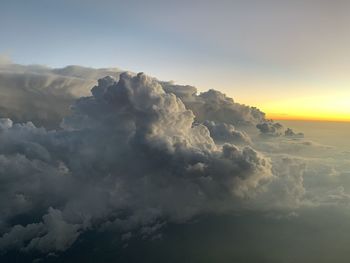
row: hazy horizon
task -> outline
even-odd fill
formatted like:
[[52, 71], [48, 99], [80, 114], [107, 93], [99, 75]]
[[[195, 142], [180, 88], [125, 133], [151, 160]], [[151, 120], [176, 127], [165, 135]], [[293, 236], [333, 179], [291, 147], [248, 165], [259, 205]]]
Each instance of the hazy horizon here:
[[[245, 101], [236, 100], [239, 102], [248, 105], [252, 106], [256, 106], [261, 109], [265, 112], [268, 119], [272, 119], [278, 121], [288, 120], [293, 121], [293, 120], [298, 121], [309, 121], [342, 122], [350, 122], [350, 116], [340, 117], [335, 116], [331, 117], [328, 114], [310, 117], [305, 116], [301, 114], [297, 116], [293, 115], [289, 115], [285, 113], [280, 113], [265, 111], [264, 108], [257, 104], [248, 103]], [[78, 67], [96, 69], [117, 69], [120, 71], [127, 71], [134, 72], [129, 69], [121, 69], [118, 65], [101, 67], [100, 68], [96, 67], [97, 68], [76, 64], [70, 65], [64, 65], [61, 67], [57, 67], [56, 69], [62, 69], [69, 67]], [[5, 56], [4, 55], [1, 62], [1, 53], [0, 56], [0, 66], [2, 63], [2, 70], [6, 69], [6, 65], [21, 65], [11, 60], [10, 57]], [[56, 68], [50, 65], [44, 64], [25, 64], [21, 66], [25, 66], [44, 67], [54, 69]], [[171, 81], [179, 85], [185, 85], [189, 83], [180, 82], [176, 82], [170, 79], [169, 80], [165, 79], [159, 79], [162, 81]], [[198, 92], [202, 92], [206, 90], [202, 87], [196, 87], [198, 90]], [[237, 97], [231, 92], [225, 94], [231, 97]]]

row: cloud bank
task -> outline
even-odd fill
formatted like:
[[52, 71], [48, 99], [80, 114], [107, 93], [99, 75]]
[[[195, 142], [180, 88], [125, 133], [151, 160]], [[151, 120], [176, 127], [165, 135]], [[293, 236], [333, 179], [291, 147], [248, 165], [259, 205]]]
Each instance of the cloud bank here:
[[25, 122], [30, 121], [34, 123], [38, 126], [43, 126], [50, 129], [57, 129], [63, 117], [69, 114], [69, 107], [77, 97], [89, 95], [89, 91], [99, 78], [109, 75], [117, 77], [120, 71], [117, 69], [95, 69], [77, 66], [70, 66], [59, 69], [53, 69], [39, 65], [33, 65], [25, 66], [16, 64], [12, 64], [4, 58], [0, 60], [0, 117], [7, 117], [17, 122]]
[[[150, 223], [158, 219], [173, 221], [182, 221], [201, 213], [234, 210], [242, 200], [251, 198], [263, 190], [263, 186], [273, 177], [269, 159], [249, 146], [238, 147], [232, 144], [216, 145], [206, 126], [194, 122], [195, 116], [174, 94], [165, 92], [158, 81], [143, 74], [134, 75], [123, 73], [117, 83], [110, 76], [99, 80], [98, 85], [92, 89], [93, 96], [78, 99], [72, 107], [73, 113], [64, 119], [62, 131], [47, 131], [43, 128], [37, 128], [32, 124], [14, 124], [8, 119], [1, 119], [1, 152], [3, 172], [2, 176], [3, 184], [7, 186], [1, 194], [4, 201], [2, 219], [4, 229], [9, 227], [9, 231], [0, 240], [1, 248], [24, 246], [24, 250], [37, 249], [43, 252], [62, 250], [68, 247], [84, 229], [108, 223], [115, 224], [120, 221], [134, 222], [135, 226]], [[11, 226], [7, 225], [15, 217], [25, 213], [42, 213], [47, 211], [40, 223], [29, 222], [24, 226]], [[233, 130], [232, 136], [244, 140], [247, 136]], [[64, 233], [56, 235], [56, 227]]]
[[[100, 79], [92, 89], [90, 95], [76, 99], [68, 113], [59, 113], [65, 116], [58, 129], [54, 130], [38, 127], [31, 122], [19, 123], [8, 118], [0, 118], [0, 211], [0, 248], [3, 253], [14, 251], [44, 255], [64, 252], [71, 249], [86, 233], [108, 232], [115, 233], [126, 244], [136, 236], [151, 240], [162, 238], [162, 229], [169, 224], [180, 224], [204, 215], [216, 216], [252, 212], [277, 218], [290, 218], [298, 215], [298, 211], [310, 207], [342, 206], [349, 201], [348, 190], [342, 186], [346, 176], [347, 164], [340, 160], [324, 159], [320, 150], [329, 155], [334, 149], [308, 142], [282, 125], [265, 119], [265, 115], [258, 109], [237, 103], [220, 92], [212, 90], [197, 95], [196, 88], [189, 86], [181, 86], [159, 81], [142, 73], [136, 74], [123, 72], [116, 78], [108, 76]], [[74, 87], [70, 85], [60, 88], [57, 94], [39, 81], [45, 96], [57, 98]], [[82, 68], [67, 68], [59, 71], [73, 79], [87, 78]], [[86, 74], [95, 78], [100, 73], [88, 70]], [[24, 101], [37, 100], [28, 96]], [[48, 76], [47, 69], [37, 68], [44, 71]], [[30, 111], [35, 117], [38, 112]], [[43, 74], [36, 73], [41, 79]]]

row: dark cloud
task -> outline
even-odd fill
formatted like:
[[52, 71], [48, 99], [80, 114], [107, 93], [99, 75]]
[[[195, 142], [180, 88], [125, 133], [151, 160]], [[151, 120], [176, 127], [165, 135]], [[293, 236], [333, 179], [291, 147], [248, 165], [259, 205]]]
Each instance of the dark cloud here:
[[284, 128], [282, 124], [271, 121], [265, 121], [267, 122], [260, 123], [255, 126], [259, 129], [261, 133], [265, 135], [276, 136], [280, 136], [283, 134], [284, 130]]
[[294, 137], [304, 137], [304, 134], [302, 133], [295, 133], [291, 128], [287, 128], [285, 131], [285, 136]]
[[[263, 186], [272, 178], [270, 159], [248, 146], [239, 147], [227, 143], [222, 146], [215, 144], [206, 126], [199, 124], [193, 125], [195, 116], [174, 94], [166, 93], [158, 81], [143, 74], [133, 75], [124, 72], [117, 83], [110, 77], [99, 80], [99, 84], [92, 89], [93, 96], [78, 99], [72, 108], [73, 113], [64, 120], [61, 131], [47, 131], [43, 128], [37, 128], [32, 124], [14, 124], [6, 118], [1, 121], [0, 141], [3, 146], [0, 151], [4, 169], [1, 177], [6, 188], [1, 193], [1, 198], [4, 202], [2, 218], [4, 235], [0, 240], [2, 249], [15, 246], [25, 250], [37, 250], [44, 252], [64, 250], [72, 244], [83, 230], [104, 225], [132, 229], [139, 226], [146, 225], [141, 231], [144, 235], [156, 227], [152, 223], [159, 218], [174, 222], [184, 221], [196, 215], [209, 212], [232, 211], [265, 190]], [[17, 216], [29, 215], [24, 226], [10, 224]], [[42, 214], [42, 222], [31, 221], [30, 214]]]
[[[0, 249], [8, 257], [21, 250], [21, 255], [35, 255], [48, 262], [62, 259], [83, 242], [93, 242], [91, 237], [100, 237], [104, 246], [96, 244], [98, 250], [116, 244], [119, 250], [134, 246], [134, 242], [162, 242], [165, 233], [176, 227], [186, 227], [186, 223], [208, 215], [212, 218], [219, 218], [226, 214], [239, 225], [243, 224], [238, 216], [249, 214], [248, 218], [255, 224], [264, 220], [284, 223], [297, 218], [310, 208], [346, 207], [350, 199], [349, 190], [346, 186], [348, 164], [342, 159], [331, 159], [336, 149], [302, 139], [301, 135], [274, 122], [266, 120], [264, 114], [256, 108], [237, 103], [220, 92], [212, 90], [198, 95], [194, 87], [159, 81], [144, 74], [118, 73], [116, 78], [110, 76], [99, 79], [89, 95], [75, 99], [84, 89], [90, 75], [92, 83], [103, 71], [74, 67], [56, 70], [33, 66], [30, 73], [6, 73], [2, 83], [27, 84], [21, 94], [28, 92], [35, 86], [41, 87], [40, 96], [55, 101], [59, 114], [47, 112], [50, 120], [65, 116], [58, 130], [50, 130], [28, 122], [19, 123], [8, 118], [0, 118]], [[32, 93], [21, 100], [31, 106], [22, 109], [21, 116], [28, 110], [28, 118], [45, 123], [39, 112], [49, 107], [49, 102], [38, 110], [31, 110], [37, 99]], [[55, 80], [63, 78], [70, 83], [77, 81], [73, 86], [63, 82], [59, 87], [46, 84], [50, 75]], [[67, 103], [76, 99], [68, 112], [62, 110], [66, 106], [57, 99], [68, 95]], [[270, 259], [279, 261], [280, 255], [274, 254]], [[27, 72], [29, 67], [13, 66]], [[255, 232], [262, 233], [264, 229], [257, 227]], [[237, 255], [234, 259], [243, 259], [241, 254]], [[260, 136], [257, 131], [264, 134], [273, 136]], [[272, 239], [279, 235], [271, 233]], [[257, 248], [246, 247], [250, 251]], [[5, 88], [0, 91], [10, 92]]]
[[243, 131], [237, 131], [233, 125], [224, 123], [216, 123], [213, 121], [206, 121], [202, 124], [204, 125], [209, 129], [211, 137], [217, 142], [219, 143], [226, 142], [230, 142], [236, 144], [250, 144], [252, 143], [250, 138], [248, 134]]
[[294, 138], [303, 138], [305, 134], [301, 133], [296, 133], [290, 128], [285, 128], [281, 123], [275, 122], [272, 120], [263, 120], [262, 122], [257, 124], [256, 127], [260, 132], [262, 135], [273, 136], [284, 136]]

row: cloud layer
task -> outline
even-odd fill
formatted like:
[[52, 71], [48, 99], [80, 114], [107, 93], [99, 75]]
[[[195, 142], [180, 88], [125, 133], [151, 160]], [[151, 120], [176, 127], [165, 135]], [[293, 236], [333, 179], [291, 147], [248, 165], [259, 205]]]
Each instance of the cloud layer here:
[[[300, 208], [327, 206], [341, 206], [348, 202], [349, 194], [343, 186], [348, 166], [342, 159], [335, 160], [325, 159], [335, 149], [308, 141], [277, 123], [266, 120], [264, 114], [256, 108], [239, 104], [218, 91], [212, 90], [197, 95], [195, 87], [176, 85], [158, 80], [144, 74], [121, 73], [117, 79], [109, 76], [99, 79], [97, 85], [91, 89], [91, 95], [77, 99], [71, 107], [71, 113], [59, 113], [65, 116], [58, 131], [35, 126], [32, 122], [18, 123], [8, 118], [0, 118], [0, 208], [2, 212], [0, 216], [0, 247], [3, 252], [16, 251], [47, 254], [67, 251], [86, 233], [116, 231], [125, 244], [136, 235], [149, 240], [161, 238], [161, 231], [168, 224], [178, 224], [207, 214], [214, 215], [244, 213], [248, 211], [277, 218], [296, 217]], [[79, 67], [67, 71], [76, 78], [87, 78]], [[56, 98], [57, 94], [48, 92], [47, 96]], [[35, 101], [34, 97], [28, 97], [24, 100]], [[59, 89], [60, 93], [73, 87]], [[60, 74], [68, 74], [64, 69]], [[29, 113], [37, 115], [35, 111]]]
[[34, 65], [25, 66], [16, 64], [9, 64], [4, 61], [0, 65], [0, 117], [7, 117], [17, 122], [25, 122], [30, 121], [34, 123], [38, 126], [43, 126], [51, 129], [58, 128], [63, 117], [69, 114], [69, 107], [77, 97], [89, 95], [89, 91], [99, 78], [109, 75], [117, 77], [119, 73], [119, 69], [95, 69], [76, 66], [70, 66], [59, 69], [52, 69], [44, 66]]

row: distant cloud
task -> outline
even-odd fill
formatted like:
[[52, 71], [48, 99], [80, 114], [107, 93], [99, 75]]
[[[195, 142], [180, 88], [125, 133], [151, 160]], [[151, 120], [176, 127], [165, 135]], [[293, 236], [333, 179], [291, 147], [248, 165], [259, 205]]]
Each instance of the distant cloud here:
[[189, 86], [174, 85], [174, 84], [167, 82], [163, 82], [162, 84], [166, 92], [173, 93], [181, 99], [187, 108], [191, 109], [195, 115], [198, 122], [203, 122], [207, 120], [242, 126], [247, 125], [255, 125], [265, 120], [265, 114], [257, 108], [248, 106], [234, 102], [233, 99], [228, 97], [219, 91], [212, 89], [206, 92], [201, 93], [197, 96], [197, 91], [195, 87]]
[[91, 86], [95, 84], [98, 78], [108, 75], [118, 76], [119, 72], [117, 69], [95, 69], [76, 66], [70, 66], [60, 69], [52, 69], [44, 66], [36, 65], [25, 66], [14, 64], [0, 63], [0, 117], [8, 117], [17, 122], [22, 122], [31, 121], [38, 126], [43, 126], [51, 129], [58, 128], [63, 117], [69, 114], [69, 107], [77, 97], [88, 95]]
[[284, 126], [279, 123], [278, 123], [271, 121], [265, 121], [267, 122], [260, 123], [255, 126], [260, 130], [260, 132], [263, 134], [274, 136], [278, 136], [282, 135], [284, 131]]
[[283, 135], [289, 137], [304, 137], [304, 134], [302, 133], [296, 133], [290, 128], [286, 128], [281, 124], [277, 122], [275, 122], [271, 120], [266, 120], [256, 125], [257, 129], [264, 135], [275, 136], [281, 136]]

